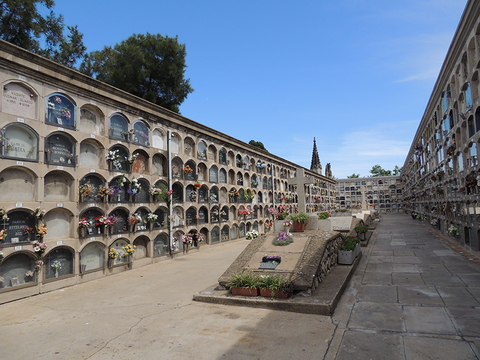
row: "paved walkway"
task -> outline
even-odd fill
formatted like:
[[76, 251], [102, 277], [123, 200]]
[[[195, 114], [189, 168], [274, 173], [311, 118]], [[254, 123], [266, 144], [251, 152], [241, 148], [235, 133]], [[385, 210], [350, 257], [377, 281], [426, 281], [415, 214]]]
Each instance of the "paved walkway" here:
[[192, 295], [212, 285], [249, 242], [243, 240], [203, 249], [198, 252], [69, 288], [5, 304], [0, 305], [0, 359], [259, 359], [323, 359], [327, 360], [376, 359], [402, 360], [437, 359], [479, 359], [480, 340], [480, 267], [447, 245], [446, 241], [433, 235], [427, 227], [402, 214], [391, 214], [383, 216], [358, 268], [333, 317], [192, 302]]

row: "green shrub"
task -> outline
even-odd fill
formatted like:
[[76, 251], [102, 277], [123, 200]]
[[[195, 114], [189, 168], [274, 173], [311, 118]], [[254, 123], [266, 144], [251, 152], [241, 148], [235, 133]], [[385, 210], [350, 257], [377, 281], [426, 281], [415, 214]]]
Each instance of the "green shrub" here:
[[290, 219], [295, 222], [301, 223], [305, 223], [308, 220], [309, 216], [309, 215], [303, 212], [299, 212], [301, 213], [296, 213], [289, 215]]
[[355, 231], [360, 234], [361, 233], [366, 233], [368, 230], [368, 226], [364, 225], [360, 225], [356, 227], [355, 226]]
[[243, 271], [240, 273], [234, 273], [234, 274], [229, 280], [226, 285], [227, 288], [238, 287], [244, 287], [253, 288], [258, 287], [259, 279], [261, 278], [257, 275], [253, 275], [250, 271]]

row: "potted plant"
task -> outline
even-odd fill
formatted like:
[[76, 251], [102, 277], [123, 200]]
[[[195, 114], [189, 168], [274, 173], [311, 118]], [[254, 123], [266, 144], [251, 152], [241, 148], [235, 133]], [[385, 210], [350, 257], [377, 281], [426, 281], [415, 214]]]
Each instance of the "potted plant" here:
[[303, 212], [299, 212], [301, 213], [295, 213], [290, 215], [290, 219], [294, 222], [294, 232], [304, 232], [305, 225], [309, 217], [309, 215]]
[[338, 264], [340, 264], [351, 265], [353, 262], [355, 258], [355, 254], [354, 253], [356, 246], [356, 242], [354, 242], [351, 238], [345, 237], [347, 238], [343, 238], [343, 241], [338, 251]]
[[291, 286], [290, 282], [286, 279], [279, 276], [275, 274], [273, 275], [262, 275], [259, 280], [258, 285], [260, 289], [260, 295], [266, 297], [288, 298], [291, 292]]
[[323, 212], [318, 215], [318, 217], [321, 221], [322, 220], [328, 219], [330, 216], [330, 214], [326, 211]]
[[240, 273], [235, 273], [229, 280], [226, 285], [227, 288], [229, 288], [233, 295], [258, 296], [258, 290], [259, 276], [253, 274], [249, 271], [243, 271]]
[[368, 230], [368, 226], [364, 225], [357, 225], [359, 226], [355, 227], [355, 232], [356, 230], [357, 234], [362, 234], [362, 240], [366, 240], [366, 234]]

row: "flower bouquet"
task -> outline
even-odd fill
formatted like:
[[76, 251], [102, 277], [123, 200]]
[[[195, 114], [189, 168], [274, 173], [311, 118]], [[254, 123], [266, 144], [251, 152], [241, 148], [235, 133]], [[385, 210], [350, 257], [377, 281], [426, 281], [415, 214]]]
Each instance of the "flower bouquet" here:
[[33, 245], [34, 247], [34, 252], [39, 256], [40, 256], [46, 251], [47, 247], [46, 243], [42, 242], [38, 241], [35, 241]]
[[122, 250], [124, 250], [124, 252], [123, 257], [127, 257], [134, 254], [135, 252], [136, 246], [133, 246], [129, 244], [123, 247], [122, 246]]
[[79, 222], [79, 228], [86, 228], [91, 226], [93, 222], [90, 220], [88, 220], [84, 217], [82, 217]]
[[289, 232], [282, 233], [280, 232], [277, 236], [277, 237], [272, 240], [272, 244], [274, 245], [281, 246], [285, 246], [293, 242], [292, 234], [288, 233]]

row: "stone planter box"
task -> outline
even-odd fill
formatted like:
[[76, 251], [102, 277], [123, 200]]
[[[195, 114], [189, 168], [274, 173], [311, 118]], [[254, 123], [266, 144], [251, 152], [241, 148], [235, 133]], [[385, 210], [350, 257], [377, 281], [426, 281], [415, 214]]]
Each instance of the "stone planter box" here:
[[355, 253], [355, 258], [359, 256], [358, 255], [362, 252], [361, 248], [361, 244], [359, 243], [356, 244]]
[[258, 288], [239, 287], [232, 287], [231, 290], [232, 294], [234, 295], [253, 296], [258, 296]]
[[287, 219], [283, 220], [274, 220], [274, 231], [278, 231], [283, 232], [285, 231], [285, 228], [283, 224]]
[[289, 296], [289, 294], [285, 293], [282, 291], [276, 291], [274, 292], [274, 296], [272, 296], [272, 291], [273, 290], [260, 288], [260, 295], [264, 297], [268, 297], [283, 298], [288, 298]]
[[354, 251], [344, 251], [338, 250], [338, 264], [340, 264], [351, 265], [356, 257], [355, 253], [355, 249]]

